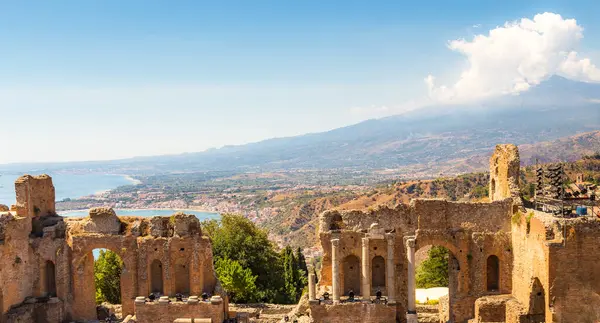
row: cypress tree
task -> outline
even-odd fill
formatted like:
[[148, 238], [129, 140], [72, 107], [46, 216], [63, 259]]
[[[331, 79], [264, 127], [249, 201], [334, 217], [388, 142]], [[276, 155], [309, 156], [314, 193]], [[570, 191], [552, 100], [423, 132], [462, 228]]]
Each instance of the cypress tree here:
[[304, 256], [300, 247], [298, 247], [296, 253], [296, 258], [298, 262], [298, 268], [304, 271], [305, 274], [309, 273], [308, 272], [308, 270], [305, 257]]

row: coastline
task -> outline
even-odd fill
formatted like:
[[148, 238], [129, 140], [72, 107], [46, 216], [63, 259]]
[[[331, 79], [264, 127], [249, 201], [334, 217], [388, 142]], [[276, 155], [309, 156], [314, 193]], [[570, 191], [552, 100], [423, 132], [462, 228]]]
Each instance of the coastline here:
[[[151, 211], [164, 212], [168, 209], [174, 213], [178, 212], [191, 213], [202, 213], [220, 215], [220, 212], [199, 207], [193, 207], [181, 208], [158, 207], [142, 208], [113, 208], [119, 216], [119, 211], [123, 213], [146, 212], [153, 212]], [[140, 180], [136, 179], [130, 175], [122, 174], [109, 173], [104, 175], [121, 177], [130, 182], [130, 185], [138, 185], [144, 183]], [[88, 211], [91, 208], [81, 208], [79, 209], [70, 209], [57, 211], [57, 215], [67, 215], [71, 213], [80, 213]], [[108, 194], [116, 189], [116, 188], [101, 190], [92, 194], [75, 198], [76, 199], [87, 197], [100, 197], [103, 195]]]
[[[184, 212], [188, 211], [205, 213], [214, 214], [220, 214], [219, 212], [202, 209], [188, 208], [184, 209], [174, 208], [116, 208], [113, 210], [120, 210], [130, 212], [134, 212], [153, 211], [153, 210], [157, 211], [172, 210], [176, 212]], [[68, 210], [58, 211], [57, 214], [62, 215], [68, 213], [80, 212], [89, 210], [89, 208], [84, 209], [80, 209]]]
[[140, 180], [136, 179], [129, 175], [121, 174], [119, 174], [119, 175], [124, 177], [126, 180], [130, 181], [132, 185], [138, 185], [144, 183]]
[[[134, 178], [130, 175], [124, 174], [115, 174], [109, 173], [104, 175], [114, 176], [118, 176], [123, 178], [129, 182], [131, 182], [127, 185], [139, 185], [143, 183], [142, 181]], [[114, 187], [116, 188], [101, 190], [87, 196], [98, 196], [109, 193], [118, 187]], [[86, 196], [81, 196], [84, 197]]]
[[125, 174], [107, 173], [105, 174], [107, 175], [118, 176], [122, 177], [128, 181], [129, 181], [131, 185], [138, 185], [143, 183], [142, 181], [135, 178], [130, 175]]

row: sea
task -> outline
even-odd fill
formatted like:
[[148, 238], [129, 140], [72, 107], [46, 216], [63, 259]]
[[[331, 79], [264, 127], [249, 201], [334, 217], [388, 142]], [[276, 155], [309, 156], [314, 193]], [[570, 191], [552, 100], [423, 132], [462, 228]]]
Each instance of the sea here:
[[[67, 173], [47, 173], [52, 177], [56, 192], [56, 200], [59, 201], [68, 198], [75, 198], [89, 195], [108, 190], [114, 189], [120, 186], [135, 184], [134, 180], [126, 176], [121, 175], [94, 173], [75, 174]], [[24, 174], [13, 172], [2, 172], [0, 175], [0, 204], [10, 205], [15, 203], [15, 194], [14, 183], [17, 178]], [[27, 173], [33, 175], [39, 175], [34, 172]]]

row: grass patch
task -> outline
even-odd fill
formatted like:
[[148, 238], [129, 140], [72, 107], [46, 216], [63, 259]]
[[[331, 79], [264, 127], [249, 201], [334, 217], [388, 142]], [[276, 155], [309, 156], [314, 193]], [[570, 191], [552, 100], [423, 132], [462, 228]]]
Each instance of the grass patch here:
[[421, 302], [417, 300], [416, 303], [420, 305], [437, 305], [439, 304], [439, 300], [428, 300], [425, 302]]

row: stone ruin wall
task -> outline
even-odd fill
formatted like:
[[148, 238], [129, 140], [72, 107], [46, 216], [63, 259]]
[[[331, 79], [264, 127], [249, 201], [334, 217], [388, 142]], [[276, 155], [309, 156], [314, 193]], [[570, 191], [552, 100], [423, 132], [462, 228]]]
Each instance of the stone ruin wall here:
[[[17, 203], [11, 207], [11, 211], [0, 213], [0, 283], [0, 322], [61, 322], [68, 319], [96, 319], [96, 310], [92, 250], [99, 248], [109, 249], [117, 253], [125, 263], [121, 279], [121, 295], [124, 316], [134, 313], [134, 300], [136, 296], [150, 294], [152, 284], [150, 274], [152, 261], [159, 260], [162, 265], [163, 294], [174, 296], [177, 288], [189, 290], [189, 295], [199, 295], [205, 292], [212, 294], [220, 292], [212, 265], [212, 250], [209, 238], [202, 235], [199, 220], [194, 216], [181, 213], [168, 217], [118, 217], [111, 208], [92, 208], [87, 218], [63, 218], [55, 214], [53, 205], [54, 191], [51, 178], [46, 175], [33, 177], [27, 175], [16, 180]], [[55, 271], [55, 298], [50, 298], [47, 271]], [[187, 270], [189, 281], [183, 282], [175, 277]]]
[[[525, 209], [518, 193], [519, 173], [519, 160], [517, 147], [499, 144], [490, 161], [490, 203], [461, 203], [424, 199], [414, 200], [409, 204], [366, 212], [354, 211], [327, 211], [320, 215], [320, 238], [324, 252], [320, 290], [331, 290], [331, 238], [339, 238], [341, 260], [349, 253], [360, 258], [360, 238], [371, 235], [372, 223], [378, 223], [378, 230], [386, 232], [394, 231], [397, 243], [410, 235], [415, 237], [416, 249], [429, 245], [442, 245], [450, 250], [460, 270], [449, 270], [451, 287], [450, 304], [441, 314], [458, 322], [505, 322], [512, 323], [535, 322], [600, 322], [600, 220], [589, 217], [571, 219], [557, 218], [549, 214]], [[396, 243], [394, 249], [397, 302], [397, 320], [406, 322], [407, 278], [405, 245]], [[337, 321], [341, 317], [353, 319], [360, 313], [346, 315], [346, 306], [312, 304], [311, 309], [317, 322]], [[487, 258], [496, 255], [500, 262], [498, 290], [487, 291]], [[378, 250], [386, 245], [376, 242], [370, 244], [370, 257], [381, 254], [386, 257], [385, 251]], [[364, 322], [378, 322], [370, 316], [363, 316]]]
[[[347, 304], [335, 305], [311, 306], [311, 316], [315, 318], [315, 322], [340, 323], [366, 323], [370, 322], [377, 323], [395, 323], [397, 314], [395, 307], [379, 304], [368, 305], [357, 303], [345, 303]], [[319, 318], [326, 318], [326, 320], [319, 320]]]
[[191, 322], [192, 318], [194, 322], [223, 322], [225, 318], [225, 314], [223, 310], [224, 303], [222, 299], [217, 299], [213, 298], [208, 301], [204, 301], [196, 299], [185, 302], [175, 302], [167, 303], [155, 302], [151, 303], [139, 301], [135, 302], [135, 322]]
[[562, 237], [552, 242], [547, 242], [549, 259], [548, 267], [547, 312], [546, 319], [555, 322], [600, 322], [600, 220], [591, 218], [580, 218], [571, 220], [560, 221], [559, 229], [554, 231], [562, 232]]
[[[371, 223], [383, 223], [380, 229], [386, 231], [395, 230], [396, 239], [394, 244], [395, 284], [398, 303], [396, 307], [397, 313], [405, 313], [407, 300], [407, 278], [405, 237], [416, 236], [417, 250], [430, 245], [444, 246], [449, 249], [462, 270], [452, 272], [450, 279], [456, 286], [456, 295], [452, 300], [455, 319], [473, 317], [473, 304], [478, 297], [489, 294], [486, 288], [486, 272], [487, 258], [493, 254], [500, 259], [500, 284], [498, 293], [510, 293], [512, 286], [512, 251], [505, 246], [510, 245], [510, 225], [512, 202], [511, 198], [490, 203], [463, 203], [432, 199], [413, 200], [410, 205], [399, 205], [393, 209], [385, 208], [367, 212], [350, 211], [346, 212], [330, 211], [323, 213], [320, 218], [320, 241], [324, 252], [319, 285], [319, 292], [328, 291], [331, 295], [331, 239], [335, 237], [340, 239], [339, 255], [342, 260], [351, 255], [361, 259], [361, 237], [368, 236]], [[370, 240], [370, 257], [381, 256], [387, 260], [386, 240]], [[326, 230], [341, 218], [342, 222], [339, 231]], [[344, 266], [341, 266], [340, 279], [344, 287]], [[384, 295], [388, 292], [382, 288]]]
[[[461, 322], [475, 316], [475, 301], [482, 296], [511, 293], [512, 287], [513, 251], [511, 247], [511, 219], [515, 202], [513, 198], [514, 185], [518, 185], [518, 153], [514, 147], [499, 145], [492, 160], [499, 163], [496, 179], [503, 177], [509, 177], [495, 182], [495, 186], [503, 187], [490, 203], [474, 203], [454, 202], [438, 199], [413, 199], [409, 205], [400, 204], [393, 208], [386, 207], [365, 212], [357, 211], [327, 211], [321, 214], [319, 222], [320, 240], [324, 253], [318, 292], [328, 291], [331, 295], [332, 276], [331, 239], [336, 237], [340, 240], [338, 253], [342, 262], [349, 254], [361, 259], [361, 239], [372, 235], [372, 225], [377, 222], [377, 230], [385, 232], [393, 231], [395, 236], [394, 249], [394, 269], [398, 319], [404, 323], [407, 304], [408, 283], [405, 239], [412, 236], [416, 238], [416, 250], [433, 245], [447, 247], [455, 260], [449, 269], [451, 287], [454, 291], [451, 300], [451, 315], [456, 322]], [[499, 264], [499, 273], [498, 290], [488, 291], [486, 274], [488, 257], [498, 256]], [[369, 241], [369, 257], [380, 256], [387, 260], [386, 241], [374, 239]], [[340, 280], [344, 289], [344, 266], [341, 265]], [[325, 322], [333, 317], [328, 316], [320, 320]], [[368, 278], [373, 271], [369, 268]]]

